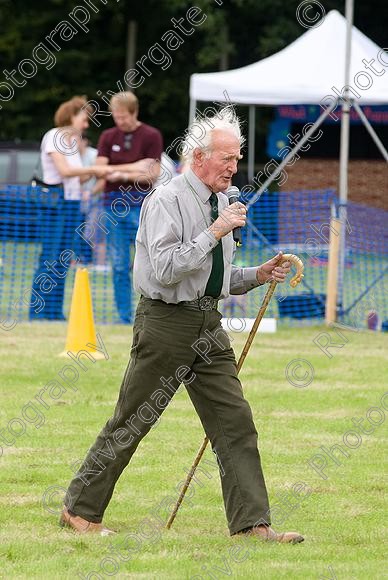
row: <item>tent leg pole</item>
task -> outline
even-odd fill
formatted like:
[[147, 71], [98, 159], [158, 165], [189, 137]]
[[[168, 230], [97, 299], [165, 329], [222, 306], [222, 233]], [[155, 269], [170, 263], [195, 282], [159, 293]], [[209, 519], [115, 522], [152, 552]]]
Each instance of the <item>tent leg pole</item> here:
[[194, 121], [196, 108], [197, 101], [194, 99], [190, 99], [189, 117], [189, 121], [188, 125], [190, 126], [193, 121]]
[[252, 183], [255, 171], [255, 109], [256, 109], [255, 105], [249, 105], [249, 123], [248, 146], [248, 182]]
[[[347, 21], [346, 38], [345, 65], [344, 78], [345, 76], [344, 95], [342, 102], [342, 114], [341, 123], [340, 146], [339, 185], [340, 214], [340, 218], [343, 223], [347, 222], [348, 179], [349, 151], [350, 109], [352, 104], [349, 99], [349, 88], [351, 57], [353, 18], [354, 8], [354, 0], [346, 0], [345, 15]], [[346, 245], [346, 227], [342, 227], [340, 233], [339, 264], [338, 279], [337, 312], [341, 308], [343, 311], [343, 292], [345, 265]]]

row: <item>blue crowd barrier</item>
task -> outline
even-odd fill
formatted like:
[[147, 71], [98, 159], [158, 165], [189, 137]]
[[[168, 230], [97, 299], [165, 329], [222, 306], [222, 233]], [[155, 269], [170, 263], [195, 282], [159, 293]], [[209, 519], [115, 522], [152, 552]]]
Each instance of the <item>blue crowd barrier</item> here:
[[[80, 208], [77, 202], [65, 202], [59, 196], [54, 207], [49, 204], [44, 194], [28, 186], [2, 186], [0, 190], [0, 317], [2, 328], [10, 328], [19, 321], [42, 319], [59, 320], [68, 315], [75, 270], [82, 264], [89, 268], [95, 319], [97, 323], [115, 323], [123, 320], [116, 306], [120, 301], [112, 281], [112, 264], [107, 250], [114, 222], [125, 223], [125, 235], [129, 240], [129, 271], [133, 263], [138, 207], [113, 218], [100, 219], [107, 210], [94, 201]], [[281, 324], [294, 325], [318, 324], [323, 321], [326, 303], [330, 215], [339, 202], [333, 190], [266, 193], [248, 211], [248, 223], [243, 232], [243, 246], [236, 250], [235, 263], [239, 266], [249, 266], [262, 263], [280, 250], [298, 255], [305, 264], [305, 277], [298, 287], [292, 290], [288, 284], [278, 285], [276, 296], [268, 307], [267, 316], [276, 317]], [[388, 266], [388, 238], [386, 227], [388, 212], [349, 202], [347, 210], [344, 276], [340, 282], [339, 309], [339, 322], [361, 328], [376, 326], [385, 331], [388, 323], [388, 309], [385, 285]], [[247, 318], [255, 317], [263, 297], [263, 289], [240, 296], [232, 296], [222, 303], [223, 314], [228, 317]], [[133, 313], [138, 297], [132, 293], [131, 300]]]

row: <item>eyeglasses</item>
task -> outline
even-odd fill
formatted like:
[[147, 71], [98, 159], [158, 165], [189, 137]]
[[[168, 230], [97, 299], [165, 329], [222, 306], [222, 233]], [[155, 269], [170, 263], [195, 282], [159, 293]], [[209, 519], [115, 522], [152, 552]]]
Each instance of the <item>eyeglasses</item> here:
[[132, 143], [133, 134], [131, 133], [129, 133], [124, 136], [124, 150], [128, 151], [131, 149]]

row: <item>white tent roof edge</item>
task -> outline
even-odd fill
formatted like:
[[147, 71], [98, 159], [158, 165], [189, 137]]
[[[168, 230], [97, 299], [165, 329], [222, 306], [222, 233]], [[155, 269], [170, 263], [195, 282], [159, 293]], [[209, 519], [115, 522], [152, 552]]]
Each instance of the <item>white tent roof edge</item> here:
[[[321, 25], [304, 33], [292, 43], [277, 53], [260, 61], [241, 68], [222, 72], [193, 74], [190, 80], [190, 97], [192, 101], [219, 102], [228, 102], [251, 105], [321, 104], [325, 97], [340, 95], [343, 87], [346, 29], [346, 20], [337, 10], [332, 10], [324, 18]], [[354, 93], [349, 95], [354, 97], [360, 105], [388, 104], [388, 65], [388, 54], [353, 25], [352, 34], [352, 54], [350, 74], [350, 85]], [[365, 66], [373, 60], [372, 67]]]

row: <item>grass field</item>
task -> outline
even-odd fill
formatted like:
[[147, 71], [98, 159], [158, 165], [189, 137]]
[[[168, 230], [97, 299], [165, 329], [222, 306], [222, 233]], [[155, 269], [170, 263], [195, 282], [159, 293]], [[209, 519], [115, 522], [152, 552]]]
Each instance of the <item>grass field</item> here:
[[[331, 360], [312, 342], [323, 328], [282, 329], [273, 335], [259, 335], [242, 371], [243, 385], [258, 427], [262, 460], [272, 503], [276, 508], [276, 528], [301, 531], [307, 540], [297, 546], [269, 544], [229, 537], [223, 510], [218, 474], [210, 450], [188, 501], [169, 532], [143, 522], [165, 497], [177, 497], [176, 486], [184, 477], [203, 438], [202, 428], [184, 390], [180, 390], [157, 426], [151, 430], [118, 483], [104, 521], [120, 533], [112, 539], [92, 536], [80, 537], [57, 526], [61, 492], [73, 474], [72, 465], [83, 456], [113, 408], [130, 347], [131, 333], [128, 327], [108, 326], [99, 329], [110, 358], [78, 371], [77, 392], [69, 389], [56, 401], [48, 399], [49, 409], [39, 406], [45, 423], [36, 429], [33, 423], [14, 421], [10, 424], [16, 440], [14, 445], [2, 443], [0, 531], [0, 577], [24, 579], [119, 578], [174, 580], [234, 577], [242, 579], [364, 579], [387, 578], [386, 567], [384, 495], [386, 424], [381, 398], [386, 389], [387, 366], [386, 361], [387, 334], [341, 331], [348, 341], [342, 348], [333, 348]], [[57, 356], [63, 349], [67, 327], [62, 323], [42, 324], [19, 324], [14, 330], [0, 335], [2, 387], [0, 414], [0, 435], [11, 437], [6, 428], [12, 418], [22, 418], [22, 408], [71, 361]], [[305, 388], [294, 387], [285, 377], [285, 369], [290, 360], [307, 359], [315, 369], [314, 380]], [[368, 412], [375, 425], [369, 434], [347, 434], [354, 426], [351, 418], [365, 419]], [[335, 453], [339, 466], [318, 448], [341, 444], [348, 456]], [[327, 460], [323, 478], [310, 464], [317, 452]], [[303, 482], [305, 493], [297, 501], [291, 497], [291, 487]], [[236, 353], [240, 353], [245, 335], [233, 335]], [[345, 342], [331, 330], [334, 342]]]

